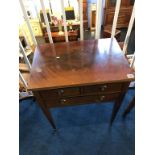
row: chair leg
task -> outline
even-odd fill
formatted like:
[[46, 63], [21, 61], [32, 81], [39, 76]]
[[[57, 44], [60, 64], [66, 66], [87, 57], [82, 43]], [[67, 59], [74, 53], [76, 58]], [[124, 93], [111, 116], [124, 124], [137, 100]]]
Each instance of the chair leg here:
[[125, 117], [131, 110], [135, 105], [135, 98], [134, 96], [126, 109], [123, 114], [123, 117]]

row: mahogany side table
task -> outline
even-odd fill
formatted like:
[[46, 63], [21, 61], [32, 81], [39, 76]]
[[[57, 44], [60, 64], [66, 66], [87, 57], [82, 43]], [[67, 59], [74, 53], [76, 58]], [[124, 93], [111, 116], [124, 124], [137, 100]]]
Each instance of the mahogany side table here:
[[119, 46], [116, 39], [112, 39], [108, 38], [108, 39], [76, 41], [65, 43], [67, 42], [56, 44], [46, 44], [37, 46], [35, 50], [32, 67], [29, 78], [28, 83], [28, 90], [31, 90], [36, 98], [37, 101], [49, 121], [55, 130], [56, 126], [52, 117], [51, 113], [49, 112], [49, 108], [55, 107], [72, 106], [80, 104], [86, 104], [97, 103], [99, 104], [106, 101], [114, 101], [114, 105], [111, 118], [111, 123], [112, 123], [121, 105], [124, 96], [129, 86], [130, 82], [134, 80], [134, 70], [130, 68], [129, 64]]

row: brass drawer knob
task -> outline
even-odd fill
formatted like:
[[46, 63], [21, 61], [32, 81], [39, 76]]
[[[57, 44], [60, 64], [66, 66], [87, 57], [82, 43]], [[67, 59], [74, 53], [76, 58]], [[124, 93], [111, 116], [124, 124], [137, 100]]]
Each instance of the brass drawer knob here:
[[66, 103], [66, 99], [62, 99], [61, 101], [61, 105], [62, 104]]
[[103, 101], [105, 97], [106, 96], [101, 96], [100, 99], [100, 101]]
[[107, 87], [107, 85], [103, 85], [102, 87], [101, 85], [101, 91], [104, 91]]
[[62, 93], [64, 93], [64, 90], [62, 89], [59, 91]]
[[64, 91], [65, 90], [61, 89], [58, 91], [59, 95], [60, 95], [64, 93]]

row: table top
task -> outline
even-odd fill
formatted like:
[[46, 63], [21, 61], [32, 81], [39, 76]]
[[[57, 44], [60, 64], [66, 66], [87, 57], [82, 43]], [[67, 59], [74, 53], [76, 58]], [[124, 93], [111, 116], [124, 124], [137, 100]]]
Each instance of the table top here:
[[45, 44], [37, 46], [35, 50], [32, 67], [28, 81], [28, 89], [33, 91], [38, 90], [42, 90], [59, 88], [97, 84], [109, 83], [113, 82], [117, 82], [134, 81], [133, 73], [134, 75], [134, 70], [129, 67], [129, 64], [125, 57], [116, 40], [117, 39], [113, 39], [107, 38], [106, 39], [92, 40], [77, 41], [65, 43], [67, 42], [53, 44]]

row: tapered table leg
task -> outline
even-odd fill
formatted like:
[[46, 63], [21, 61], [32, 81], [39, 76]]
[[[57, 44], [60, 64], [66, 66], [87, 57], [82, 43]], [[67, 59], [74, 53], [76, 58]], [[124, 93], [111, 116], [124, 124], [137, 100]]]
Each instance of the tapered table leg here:
[[117, 114], [118, 110], [119, 110], [125, 95], [128, 89], [130, 82], [127, 82], [122, 85], [122, 89], [120, 94], [116, 101], [115, 102], [113, 108], [111, 119], [110, 124], [111, 122], [111, 126]]
[[52, 126], [56, 131], [56, 126], [54, 122], [54, 120], [51, 113], [44, 103], [43, 102], [43, 101], [39, 93], [35, 92], [34, 94], [37, 99], [37, 101], [45, 115]]
[[121, 105], [124, 97], [125, 95], [125, 93], [124, 93], [120, 95], [114, 104], [112, 114], [110, 123], [112, 124], [114, 120]]
[[42, 107], [41, 105], [41, 107], [45, 115], [50, 123], [55, 130], [56, 128], [56, 126], [53, 119], [52, 115], [46, 107]]
[[126, 109], [123, 114], [123, 117], [125, 117], [131, 110], [135, 105], [135, 98], [134, 96]]

